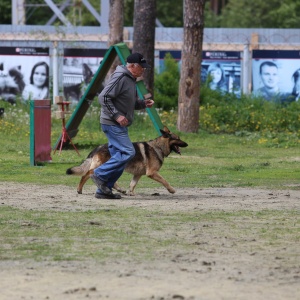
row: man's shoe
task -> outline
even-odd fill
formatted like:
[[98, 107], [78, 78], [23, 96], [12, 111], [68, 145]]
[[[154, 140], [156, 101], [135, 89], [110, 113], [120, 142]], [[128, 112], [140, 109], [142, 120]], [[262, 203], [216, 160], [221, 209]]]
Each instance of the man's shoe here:
[[102, 192], [104, 194], [108, 195], [112, 194], [112, 192], [110, 188], [108, 187], [107, 186], [105, 182], [104, 182], [100, 179], [94, 174], [89, 177], [92, 179], [92, 180], [96, 185]]
[[114, 193], [109, 194], [95, 193], [95, 198], [100, 199], [121, 199], [121, 195], [119, 194], [112, 194]]

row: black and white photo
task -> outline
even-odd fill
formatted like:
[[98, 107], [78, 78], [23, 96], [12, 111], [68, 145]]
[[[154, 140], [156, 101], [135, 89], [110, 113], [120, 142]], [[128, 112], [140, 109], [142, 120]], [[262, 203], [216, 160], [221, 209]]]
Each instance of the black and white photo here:
[[294, 101], [299, 97], [299, 75], [297, 75], [297, 70], [300, 70], [300, 56], [299, 51], [261, 50], [253, 50], [252, 69], [252, 95], [256, 97], [260, 97], [267, 101], [282, 103], [286, 103]]
[[[210, 89], [218, 91], [222, 93], [233, 93], [240, 97], [241, 91], [241, 56], [240, 52], [236, 51], [203, 51], [202, 55], [201, 74], [200, 73], [202, 83], [207, 82]], [[170, 53], [173, 58], [177, 61], [180, 69], [181, 63], [181, 51], [160, 51], [159, 56], [159, 72], [162, 72], [164, 69], [164, 58], [166, 53]]]
[[45, 99], [49, 96], [49, 64], [50, 60], [49, 55], [49, 48], [10, 47], [2, 47], [0, 50], [0, 99], [14, 104], [18, 100], [23, 101]]
[[63, 84], [64, 96], [66, 100], [76, 104], [81, 98], [83, 96], [84, 92], [98, 69], [107, 49], [72, 49], [68, 48], [64, 49], [63, 68]]

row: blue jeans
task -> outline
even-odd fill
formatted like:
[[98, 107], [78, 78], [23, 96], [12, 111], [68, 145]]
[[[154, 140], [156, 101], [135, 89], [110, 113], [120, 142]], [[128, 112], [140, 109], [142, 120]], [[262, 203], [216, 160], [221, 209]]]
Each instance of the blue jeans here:
[[[108, 139], [108, 146], [111, 157], [108, 161], [100, 166], [94, 170], [94, 174], [100, 179], [105, 182], [107, 186], [111, 189], [115, 183], [119, 178], [122, 174], [126, 166], [127, 162], [133, 158], [135, 154], [135, 150], [133, 145], [128, 135], [128, 128], [119, 126], [101, 124], [102, 129]], [[101, 189], [97, 189], [97, 193], [101, 193]]]

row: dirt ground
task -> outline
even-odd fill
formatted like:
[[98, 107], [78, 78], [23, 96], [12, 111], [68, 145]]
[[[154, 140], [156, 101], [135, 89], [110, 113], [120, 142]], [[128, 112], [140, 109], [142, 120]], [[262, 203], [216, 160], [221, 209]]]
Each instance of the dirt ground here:
[[[289, 243], [282, 249], [268, 247], [256, 252], [244, 246], [252, 243], [248, 236], [239, 236], [235, 243], [226, 242], [226, 236], [220, 249], [220, 241], [211, 237], [205, 237], [206, 247], [199, 247], [199, 252], [187, 253], [183, 252], [163, 253], [150, 263], [140, 263], [124, 260], [96, 264], [92, 261], [80, 262], [44, 262], [22, 261], [0, 261], [0, 300], [38, 299], [90, 299], [167, 300], [171, 299], [198, 300], [224, 299], [261, 300], [293, 300], [300, 299], [300, 244]], [[193, 211], [197, 209], [209, 212], [247, 210], [256, 212], [269, 209], [281, 211], [295, 209], [300, 211], [300, 190], [267, 190], [235, 188], [191, 189], [179, 189], [173, 196], [162, 188], [154, 191], [160, 195], [152, 196], [153, 191], [145, 189], [137, 189], [138, 195], [113, 202], [116, 207], [131, 207], [157, 209], [164, 211]], [[22, 209], [64, 211], [87, 210], [111, 207], [112, 200], [99, 200], [94, 198], [94, 187], [86, 185], [83, 195], [77, 195], [75, 187], [43, 186], [6, 183], [1, 182], [0, 187], [0, 204], [8, 205]], [[248, 243], [239, 243], [242, 239]], [[259, 240], [252, 241], [257, 245]], [[191, 242], [195, 240], [191, 234]]]

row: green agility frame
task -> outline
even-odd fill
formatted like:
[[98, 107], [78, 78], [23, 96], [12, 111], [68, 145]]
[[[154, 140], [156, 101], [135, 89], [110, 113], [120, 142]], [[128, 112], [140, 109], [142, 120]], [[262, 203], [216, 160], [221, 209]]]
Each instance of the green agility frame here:
[[[125, 65], [126, 59], [130, 54], [129, 49], [125, 43], [120, 43], [112, 46], [108, 49], [99, 67], [92, 80], [88, 86], [84, 94], [78, 103], [73, 113], [68, 121], [66, 125], [66, 129], [69, 136], [71, 138], [75, 137], [79, 131], [78, 128], [81, 122], [92, 102], [97, 94], [99, 87], [104, 80], [107, 74], [117, 55], [120, 59], [121, 63]], [[161, 135], [160, 131], [163, 127], [162, 123], [158, 114], [154, 107], [149, 108], [145, 108], [158, 133]], [[140, 99], [146, 99], [151, 96], [146, 88], [143, 80], [141, 80], [136, 83], [138, 95]], [[62, 136], [61, 134], [53, 149], [57, 149], [61, 142]]]

